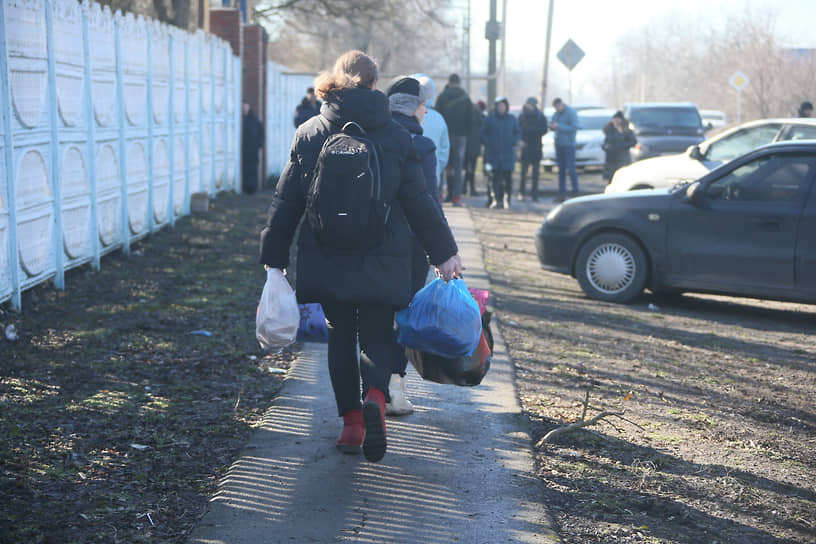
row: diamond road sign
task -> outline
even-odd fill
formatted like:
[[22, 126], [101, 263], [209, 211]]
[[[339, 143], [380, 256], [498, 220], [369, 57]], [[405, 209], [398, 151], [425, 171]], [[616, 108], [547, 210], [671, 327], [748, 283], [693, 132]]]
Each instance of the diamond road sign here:
[[558, 52], [557, 57], [570, 71], [581, 61], [585, 54], [577, 44], [570, 39], [569, 39]]
[[729, 84], [738, 91], [741, 91], [750, 81], [748, 77], [740, 71], [736, 71], [729, 79]]

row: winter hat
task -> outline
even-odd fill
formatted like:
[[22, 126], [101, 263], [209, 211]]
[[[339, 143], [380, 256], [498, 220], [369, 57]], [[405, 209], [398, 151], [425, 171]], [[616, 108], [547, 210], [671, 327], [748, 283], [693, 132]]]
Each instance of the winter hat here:
[[529, 97], [525, 102], [534, 106], [537, 106], [537, 99], [534, 97]]
[[432, 107], [435, 94], [435, 83], [431, 78], [424, 74], [420, 73], [417, 73], [410, 76], [418, 81], [422, 89], [422, 96], [426, 98], [425, 102], [428, 107]]
[[423, 102], [421, 95], [421, 87], [419, 81], [411, 77], [401, 76], [394, 81], [387, 90], [392, 113], [393, 112], [399, 113], [410, 117], [414, 115], [417, 109]]

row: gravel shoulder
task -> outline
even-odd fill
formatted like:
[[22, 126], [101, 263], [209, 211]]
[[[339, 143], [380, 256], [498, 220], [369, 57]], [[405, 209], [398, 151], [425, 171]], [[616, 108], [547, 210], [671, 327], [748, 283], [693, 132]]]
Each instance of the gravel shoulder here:
[[[520, 204], [509, 210], [470, 209], [484, 249], [499, 323], [516, 367], [518, 389], [524, 410], [534, 423], [538, 475], [545, 485], [558, 531], [567, 543], [638, 542], [695, 543], [816, 543], [816, 463], [815, 362], [816, 306], [723, 297], [688, 295], [671, 300], [657, 300], [647, 293], [628, 306], [587, 300], [574, 278], [539, 269], [533, 236], [551, 205]], [[605, 410], [623, 413], [623, 418], [611, 416], [590, 427], [556, 437], [551, 444], [540, 439], [557, 425], [579, 421], [588, 394], [587, 420]]]

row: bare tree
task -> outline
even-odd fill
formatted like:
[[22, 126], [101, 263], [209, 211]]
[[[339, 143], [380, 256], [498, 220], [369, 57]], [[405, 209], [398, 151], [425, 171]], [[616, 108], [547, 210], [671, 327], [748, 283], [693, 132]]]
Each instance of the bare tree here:
[[736, 116], [736, 91], [728, 85], [728, 78], [739, 69], [751, 79], [742, 96], [742, 118], [747, 119], [790, 115], [801, 100], [805, 99], [814, 86], [814, 56], [796, 57], [782, 47], [776, 28], [776, 16], [770, 11], [741, 10], [728, 17], [726, 23], [718, 26], [678, 13], [657, 19], [619, 39], [612, 54], [609, 73], [600, 77], [606, 100], [618, 106], [627, 101], [694, 101], [701, 109], [717, 109], [725, 111], [734, 120]]
[[381, 72], [386, 73], [449, 71], [457, 69], [462, 55], [458, 28], [449, 21], [453, 12], [449, 0], [387, 0], [367, 1], [345, 0], [282, 0], [277, 3], [259, 5], [255, 12], [256, 18], [263, 22], [272, 36], [269, 52], [270, 59], [293, 69], [314, 72], [328, 68], [336, 57], [350, 49], [362, 50], [377, 58]]

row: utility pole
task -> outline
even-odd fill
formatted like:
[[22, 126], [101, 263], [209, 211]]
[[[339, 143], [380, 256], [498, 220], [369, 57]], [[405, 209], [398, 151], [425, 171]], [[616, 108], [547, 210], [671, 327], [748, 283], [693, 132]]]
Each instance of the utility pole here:
[[471, 29], [471, 0], [468, 0], [467, 9], [467, 14], [465, 28], [465, 34], [466, 38], [465, 43], [465, 53], [466, 57], [465, 64], [466, 88], [469, 95], [472, 95], [470, 53], [470, 49], [471, 39], [470, 35]]
[[486, 24], [485, 33], [485, 37], [489, 42], [488, 70], [487, 71], [487, 105], [489, 109], [496, 99], [496, 80], [497, 76], [496, 69], [496, 41], [500, 35], [499, 23], [496, 20], [497, 0], [490, 0], [490, 18]]
[[502, 20], [500, 24], [501, 34], [501, 52], [500, 56], [501, 88], [501, 95], [506, 96], [507, 92], [506, 87], [506, 39], [507, 17], [507, 5], [509, 0], [502, 0]]
[[551, 34], [553, 15], [553, 8], [554, 0], [549, 0], [545, 51], [541, 89], [541, 110], [546, 106], [547, 94], [548, 68], [550, 55]]

